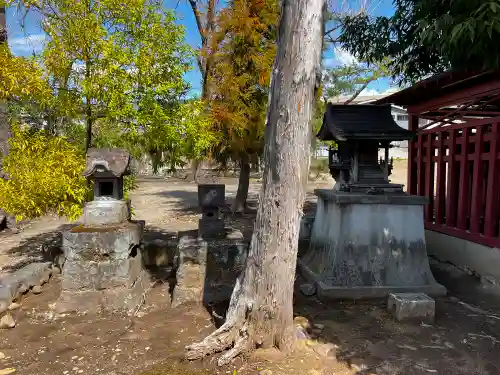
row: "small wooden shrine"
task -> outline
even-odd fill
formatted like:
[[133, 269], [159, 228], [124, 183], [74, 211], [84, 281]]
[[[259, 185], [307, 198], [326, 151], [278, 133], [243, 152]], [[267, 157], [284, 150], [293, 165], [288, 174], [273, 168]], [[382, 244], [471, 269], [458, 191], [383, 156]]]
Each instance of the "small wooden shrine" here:
[[[338, 149], [330, 149], [329, 156], [329, 165], [332, 176], [337, 182], [335, 190], [354, 192], [376, 193], [403, 192], [403, 185], [391, 184], [389, 179], [392, 169], [392, 162], [389, 158], [389, 151], [392, 141], [401, 141], [413, 139], [414, 134], [402, 128], [396, 124], [391, 114], [391, 109], [389, 105], [353, 105], [333, 104], [329, 103], [324, 114], [323, 124], [317, 136], [321, 141], [335, 141]], [[380, 148], [385, 150], [383, 159], [378, 157]]]

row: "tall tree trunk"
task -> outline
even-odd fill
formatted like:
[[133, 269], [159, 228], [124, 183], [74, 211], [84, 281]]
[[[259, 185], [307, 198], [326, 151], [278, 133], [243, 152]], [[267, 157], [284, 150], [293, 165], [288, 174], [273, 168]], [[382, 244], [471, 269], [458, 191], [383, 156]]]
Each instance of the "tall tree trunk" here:
[[[10, 130], [8, 120], [8, 111], [6, 102], [0, 102], [0, 170], [1, 168], [1, 157], [7, 155], [8, 151], [8, 139], [10, 135]], [[6, 10], [5, 6], [0, 6], [0, 46], [7, 43], [7, 37], [6, 14]]]
[[239, 177], [238, 188], [236, 196], [232, 210], [233, 213], [244, 213], [247, 205], [247, 201], [249, 188], [251, 167], [248, 156], [241, 157], [240, 166], [240, 172]]
[[265, 164], [262, 188], [254, 230], [245, 269], [237, 279], [224, 324], [201, 342], [186, 347], [186, 357], [191, 360], [229, 349], [218, 360], [219, 365], [225, 365], [242, 352], [257, 347], [275, 347], [287, 353], [294, 345], [293, 310], [293, 292], [298, 244], [298, 232], [306, 188], [310, 149], [310, 122], [314, 109], [315, 91], [319, 86], [321, 74], [320, 66], [322, 43], [324, 0], [310, 0], [306, 1], [282, 0], [282, 7], [276, 56], [271, 85], [265, 139], [264, 160]]
[[197, 183], [198, 183], [199, 177], [199, 172], [201, 164], [201, 161], [198, 159], [194, 159], [193, 161], [192, 159], [191, 165], [193, 176], [193, 181]]
[[91, 146], [92, 142], [92, 126], [93, 128], [92, 113], [91, 104], [87, 101], [86, 108], [86, 128], [85, 149], [86, 153]]
[[[86, 117], [86, 128], [85, 149], [86, 153], [92, 144], [92, 129], [93, 125], [91, 100], [90, 95], [86, 95], [86, 107], [85, 111]], [[90, 62], [86, 60], [85, 67], [86, 71], [85, 72], [86, 79], [90, 81], [90, 74], [91, 76], [90, 67]]]

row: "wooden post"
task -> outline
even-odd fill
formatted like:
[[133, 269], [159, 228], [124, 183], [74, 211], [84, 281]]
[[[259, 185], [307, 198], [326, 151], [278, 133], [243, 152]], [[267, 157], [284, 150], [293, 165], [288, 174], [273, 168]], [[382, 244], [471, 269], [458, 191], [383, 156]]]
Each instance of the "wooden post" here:
[[[409, 140], [408, 143], [408, 150], [407, 173], [407, 192], [412, 195], [417, 194], [417, 174], [416, 153], [415, 146], [417, 142], [414, 140]], [[413, 114], [409, 116], [409, 131], [418, 131], [418, 117]]]
[[483, 163], [481, 157], [482, 153], [483, 135], [483, 130], [484, 126], [478, 126], [476, 131], [474, 155], [473, 179], [472, 180], [471, 209], [470, 232], [475, 233], [480, 233], [480, 224], [483, 202], [483, 188], [484, 172]]
[[446, 225], [450, 227], [456, 226], [457, 210], [457, 199], [459, 186], [457, 184], [457, 175], [456, 150], [456, 134], [457, 130], [450, 130], [450, 134], [448, 142], [449, 156], [448, 161], [448, 177], [447, 186], [446, 209]]
[[445, 133], [440, 131], [439, 136], [438, 144], [437, 167], [436, 199], [436, 203], [435, 224], [443, 224], [444, 215], [446, 188], [446, 164], [444, 161], [444, 140], [443, 140]]
[[463, 128], [462, 133], [462, 143], [461, 150], [460, 171], [459, 183], [458, 206], [458, 212], [457, 225], [458, 229], [466, 231], [467, 227], [467, 221], [469, 213], [469, 184], [468, 161], [468, 154], [469, 132], [469, 128]]
[[488, 171], [488, 179], [486, 189], [486, 204], [485, 221], [484, 236], [491, 237], [495, 236], [496, 227], [499, 217], [498, 208], [499, 186], [497, 185], [498, 179], [498, 166], [499, 136], [499, 123], [494, 123], [492, 127], [489, 158]]

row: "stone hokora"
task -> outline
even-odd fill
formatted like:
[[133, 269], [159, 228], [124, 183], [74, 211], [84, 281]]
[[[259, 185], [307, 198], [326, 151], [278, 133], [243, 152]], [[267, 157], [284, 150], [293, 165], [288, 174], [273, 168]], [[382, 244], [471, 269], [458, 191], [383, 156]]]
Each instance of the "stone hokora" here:
[[[324, 141], [335, 141], [338, 146], [336, 150], [330, 150], [329, 163], [331, 173], [337, 182], [332, 190], [319, 189], [314, 192], [319, 198], [308, 251], [299, 261], [301, 272], [309, 281], [316, 283], [316, 292], [320, 298], [355, 298], [386, 297], [391, 293], [421, 292], [436, 296], [446, 294], [445, 288], [436, 282], [430, 270], [426, 249], [423, 216], [423, 207], [427, 201], [427, 197], [411, 196], [405, 193], [402, 185], [392, 184], [389, 179], [393, 163], [389, 158], [390, 141], [402, 141], [412, 139], [413, 133], [398, 126], [391, 117], [390, 106], [366, 105], [340, 105], [328, 104], [318, 138]], [[377, 159], [380, 148], [384, 150], [384, 160]]]
[[123, 177], [129, 173], [130, 155], [123, 149], [89, 149], [87, 156], [87, 164], [83, 175], [93, 182], [93, 200], [87, 203], [84, 209], [83, 224], [75, 226], [62, 234], [63, 240], [62, 244], [65, 260], [61, 276], [62, 282], [62, 291], [58, 310], [94, 311], [106, 310], [131, 312], [140, 304], [149, 284], [149, 277], [143, 266], [140, 248], [142, 243], [144, 222], [130, 220], [130, 203], [123, 199]]

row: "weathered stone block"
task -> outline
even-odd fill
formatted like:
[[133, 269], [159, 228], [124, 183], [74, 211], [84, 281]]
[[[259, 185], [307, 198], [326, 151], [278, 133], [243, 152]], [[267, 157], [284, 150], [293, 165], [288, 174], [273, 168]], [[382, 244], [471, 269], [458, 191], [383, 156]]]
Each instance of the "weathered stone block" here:
[[207, 242], [199, 238], [188, 236], [184, 236], [180, 238], [178, 245], [178, 252], [176, 264], [179, 266], [185, 263], [202, 264], [206, 264], [207, 254]]
[[61, 280], [63, 290], [77, 290], [94, 289], [98, 290], [119, 287], [131, 287], [142, 273], [142, 261], [139, 253], [135, 257], [126, 259], [106, 260], [101, 262], [76, 260], [69, 260], [65, 263]]
[[223, 238], [225, 235], [225, 223], [223, 219], [215, 218], [204, 218], [202, 217], [199, 221], [199, 236], [206, 239], [219, 238]]
[[86, 203], [83, 213], [83, 221], [86, 226], [109, 225], [119, 224], [127, 221], [130, 217], [130, 202], [127, 201], [104, 197], [101, 197], [97, 199]]
[[59, 299], [56, 304], [56, 308], [57, 312], [79, 312], [98, 313], [104, 311], [115, 312], [132, 313], [142, 301], [144, 294], [147, 290], [149, 285], [149, 278], [146, 272], [142, 272], [139, 278], [136, 279], [131, 288], [122, 287], [100, 290], [91, 289], [79, 290], [62, 290]]
[[388, 302], [388, 310], [393, 314], [397, 321], [422, 321], [430, 323], [433, 323], [435, 315], [435, 301], [424, 293], [393, 293], [389, 295]]
[[173, 265], [173, 261], [177, 251], [177, 246], [178, 242], [177, 239], [164, 240], [156, 239], [152, 241], [147, 243], [146, 243], [141, 247], [140, 251], [143, 259], [144, 265], [149, 266], [153, 266], [162, 267], [169, 266]]
[[172, 307], [176, 307], [182, 304], [189, 302], [201, 303], [203, 300], [203, 296], [205, 281], [207, 254], [207, 243], [199, 238], [184, 236], [180, 238], [178, 248], [178, 255], [176, 261], [177, 268], [176, 277], [176, 285], [173, 294]]
[[225, 185], [221, 184], [198, 184], [198, 196], [199, 206], [203, 208], [206, 207], [220, 207], [224, 205], [225, 201]]
[[127, 259], [134, 248], [140, 244], [142, 240], [143, 222], [128, 222], [116, 226], [106, 227], [89, 227], [78, 226], [62, 233], [62, 247], [66, 260], [77, 259], [89, 261], [93, 260], [98, 261], [108, 257], [114, 259]]

